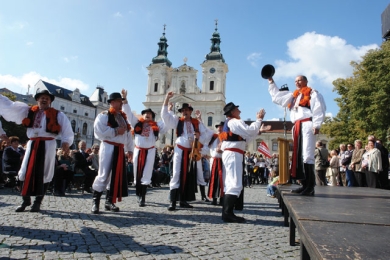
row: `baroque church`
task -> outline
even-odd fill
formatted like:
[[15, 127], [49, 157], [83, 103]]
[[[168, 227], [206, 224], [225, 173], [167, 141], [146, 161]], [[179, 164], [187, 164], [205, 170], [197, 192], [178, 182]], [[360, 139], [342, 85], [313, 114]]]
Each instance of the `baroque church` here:
[[[204, 61], [201, 65], [202, 71], [202, 79], [201, 88], [197, 84], [197, 76], [198, 70], [186, 64], [188, 59], [184, 58], [184, 63], [176, 68], [172, 67], [172, 63], [168, 58], [168, 49], [167, 39], [165, 35], [165, 25], [163, 35], [159, 38], [157, 56], [152, 59], [152, 63], [147, 67], [148, 71], [148, 79], [146, 99], [143, 103], [145, 107], [150, 108], [157, 113], [156, 120], [160, 119], [161, 108], [167, 93], [171, 91], [175, 93], [174, 97], [170, 100], [174, 105], [174, 112], [176, 113], [183, 103], [188, 103], [196, 110], [200, 110], [204, 125], [214, 130], [217, 123], [226, 120], [222, 110], [225, 105], [226, 91], [226, 75], [228, 72], [228, 66], [225, 61], [221, 52], [220, 45], [221, 41], [216, 22], [214, 34], [212, 34], [210, 51], [206, 56]], [[172, 138], [173, 130], [171, 134], [167, 134], [161, 138], [161, 144], [173, 144]]]

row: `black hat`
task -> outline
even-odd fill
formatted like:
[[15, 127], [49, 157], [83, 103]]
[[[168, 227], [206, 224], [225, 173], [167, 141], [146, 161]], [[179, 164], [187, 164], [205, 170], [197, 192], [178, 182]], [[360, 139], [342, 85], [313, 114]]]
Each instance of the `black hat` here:
[[268, 64], [264, 66], [261, 71], [261, 76], [265, 79], [271, 78], [274, 74], [275, 73], [275, 69], [272, 65]]
[[225, 106], [223, 110], [224, 110], [224, 115], [226, 115], [235, 108], [237, 108], [240, 106], [236, 106], [233, 102], [230, 102], [226, 105]]
[[181, 108], [177, 110], [179, 111], [177, 112], [180, 112], [181, 114], [182, 109], [187, 108], [191, 110], [192, 111], [193, 111], [193, 107], [191, 106], [187, 103], [183, 103]]
[[51, 102], [53, 102], [55, 98], [56, 97], [52, 94], [46, 89], [41, 89], [43, 90], [38, 89], [34, 97], [36, 101], [41, 95], [46, 95], [50, 96], [51, 100]]
[[155, 118], [155, 114], [156, 115], [154, 111], [152, 111], [149, 107], [148, 109], [142, 110], [141, 113], [142, 115], [148, 112], [152, 113], [152, 117]]
[[116, 92], [113, 93], [112, 92], [109, 96], [109, 99], [107, 101], [109, 104], [112, 100], [119, 99], [125, 100], [120, 93]]
[[218, 126], [223, 126], [225, 122], [223, 121], [219, 122], [221, 123], [215, 125], [216, 128], [220, 127]]

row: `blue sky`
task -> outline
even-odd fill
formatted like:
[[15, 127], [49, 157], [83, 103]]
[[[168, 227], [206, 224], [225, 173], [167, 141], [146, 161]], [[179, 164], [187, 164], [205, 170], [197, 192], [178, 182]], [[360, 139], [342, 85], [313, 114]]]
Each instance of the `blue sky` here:
[[345, 78], [352, 75], [351, 61], [358, 61], [370, 49], [377, 48], [382, 44], [381, 29], [381, 15], [390, 2], [382, 0], [330, 0], [324, 1], [294, 0], [240, 0], [191, 1], [175, 0], [162, 1], [152, 0], [119, 0], [113, 1], [93, 0], [44, 0], [26, 1], [2, 1], [0, 12], [0, 88], [5, 87], [19, 93], [26, 93], [28, 84], [32, 86], [40, 79], [70, 89], [78, 88], [86, 95], [90, 96], [98, 84], [108, 92], [119, 92], [123, 87], [128, 90], [129, 101], [133, 109], [139, 112], [143, 109], [147, 84], [147, 67], [157, 54], [157, 44], [166, 24], [166, 37], [168, 41], [168, 55], [173, 67], [182, 66], [184, 57], [188, 58], [187, 64], [198, 70], [198, 85], [201, 81], [201, 64], [210, 50], [212, 33], [215, 27], [215, 19], [218, 19], [218, 30], [222, 40], [221, 51], [229, 68], [227, 76], [226, 103], [231, 101], [240, 106], [242, 119], [254, 118], [259, 108], [266, 108], [266, 120], [284, 117], [284, 110], [272, 102], [267, 90], [268, 83], [259, 76], [262, 65], [273, 64], [276, 69], [275, 80], [278, 85], [286, 84], [293, 90], [296, 75], [303, 74], [308, 77], [310, 86], [320, 91], [326, 100], [328, 115], [337, 115], [338, 108], [334, 100], [337, 96], [333, 91], [332, 81], [340, 77]]

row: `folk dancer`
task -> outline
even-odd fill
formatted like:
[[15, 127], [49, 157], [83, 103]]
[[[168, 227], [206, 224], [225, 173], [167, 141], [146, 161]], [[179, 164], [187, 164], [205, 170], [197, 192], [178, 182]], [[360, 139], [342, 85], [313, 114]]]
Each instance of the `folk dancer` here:
[[136, 185], [136, 191], [137, 201], [140, 207], [146, 206], [145, 201], [145, 196], [147, 191], [147, 187], [151, 184], [151, 181], [156, 154], [155, 144], [158, 139], [159, 134], [164, 134], [169, 130], [162, 121], [155, 122], [155, 118], [156, 114], [150, 108], [142, 110], [142, 117], [138, 118], [131, 112], [131, 108], [126, 99], [127, 94], [127, 90], [122, 90], [122, 95], [124, 99], [123, 111], [128, 115], [128, 119], [133, 128], [134, 134], [134, 141], [135, 145], [133, 157], [134, 181]]
[[27, 147], [18, 176], [19, 180], [22, 182], [22, 189], [21, 193], [23, 202], [15, 211], [20, 212], [24, 211], [26, 207], [31, 205], [31, 196], [35, 196], [34, 202], [29, 212], [39, 212], [41, 204], [47, 189], [54, 176], [56, 149], [56, 137], [61, 135], [61, 146], [63, 150], [69, 150], [69, 144], [73, 143], [74, 134], [69, 120], [65, 114], [51, 107], [51, 105], [55, 98], [47, 89], [37, 91], [34, 97], [38, 105], [30, 106], [21, 102], [14, 102], [5, 97], [0, 94], [0, 108], [6, 120], [21, 124], [27, 128], [27, 136], [30, 140], [27, 143]]
[[292, 93], [288, 91], [288, 88], [279, 90], [272, 77], [268, 77], [269, 87], [269, 91], [273, 102], [289, 109], [291, 120], [294, 124], [293, 131], [293, 150], [291, 170], [291, 175], [293, 179], [301, 180], [302, 186], [290, 192], [310, 196], [314, 196], [315, 176], [315, 160], [314, 156], [315, 150], [315, 135], [319, 134], [320, 128], [325, 118], [326, 105], [322, 95], [317, 91], [307, 85], [308, 81], [304, 75], [298, 75], [295, 80], [296, 90]]
[[256, 116], [256, 121], [249, 126], [242, 120], [240, 116], [241, 112], [234, 103], [230, 102], [224, 108], [224, 113], [227, 118], [224, 124], [223, 131], [220, 135], [220, 138], [222, 142], [221, 149], [223, 151], [222, 156], [222, 160], [225, 171], [225, 193], [223, 201], [222, 220], [225, 222], [245, 223], [245, 219], [234, 214], [233, 209], [242, 210], [244, 201], [243, 200], [243, 188], [244, 156], [246, 143], [257, 136], [262, 129], [261, 127], [261, 123], [265, 115], [265, 110], [261, 109]]
[[[181, 108], [178, 111], [183, 115], [180, 117], [176, 116], [168, 111], [168, 104], [170, 99], [174, 96], [174, 92], [168, 92], [164, 101], [161, 114], [162, 119], [169, 129], [176, 128], [177, 140], [176, 138], [173, 159], [173, 175], [170, 182], [170, 205], [167, 209], [171, 211], [176, 210], [176, 204], [177, 198], [180, 193], [180, 207], [187, 208], [194, 208], [187, 201], [195, 200], [195, 195], [197, 176], [196, 177], [197, 168], [196, 163], [189, 165], [190, 159], [189, 157], [192, 149], [192, 145], [196, 138], [201, 145], [209, 139], [206, 128], [199, 120], [191, 117], [193, 111], [193, 107], [186, 103], [183, 103]], [[201, 114], [198, 110], [194, 113]]]
[[128, 186], [125, 162], [125, 155], [131, 158], [133, 150], [133, 140], [131, 134], [131, 128], [126, 115], [122, 110], [122, 105], [123, 99], [120, 93], [115, 92], [109, 95], [108, 103], [110, 104], [110, 109], [99, 114], [95, 120], [94, 127], [95, 137], [101, 141], [99, 153], [99, 167], [97, 175], [92, 186], [93, 190], [93, 205], [91, 211], [95, 214], [99, 213], [100, 198], [104, 190], [107, 189], [106, 194], [105, 209], [114, 212], [118, 212], [120, 208], [115, 205], [117, 200], [120, 202], [122, 198], [128, 196]]
[[220, 198], [219, 204], [223, 206], [224, 186], [223, 172], [222, 157], [221, 143], [218, 135], [223, 132], [222, 131], [224, 124], [223, 120], [214, 126], [217, 128], [217, 133], [214, 133], [209, 143], [210, 152], [211, 156], [210, 161], [211, 168], [210, 171], [211, 175], [209, 184], [208, 197], [212, 198], [211, 205], [217, 205], [218, 198]]

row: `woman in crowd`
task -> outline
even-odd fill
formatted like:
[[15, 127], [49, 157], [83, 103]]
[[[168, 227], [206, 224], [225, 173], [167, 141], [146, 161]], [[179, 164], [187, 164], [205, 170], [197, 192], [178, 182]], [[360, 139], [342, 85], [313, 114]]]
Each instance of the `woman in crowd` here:
[[338, 186], [336, 185], [340, 182], [337, 179], [339, 175], [339, 160], [338, 155], [336, 150], [332, 150], [330, 153], [331, 158], [330, 163], [330, 167], [332, 171], [331, 182], [331, 186]]
[[361, 187], [366, 186], [365, 183], [365, 174], [359, 171], [361, 167], [361, 163], [362, 157], [365, 152], [365, 150], [362, 146], [362, 141], [360, 140], [355, 140], [354, 145], [355, 143], [355, 148], [352, 154], [351, 163], [350, 162], [350, 167], [354, 174], [357, 186]]
[[62, 149], [58, 150], [57, 155], [58, 164], [56, 168], [54, 179], [54, 195], [57, 196], [65, 196], [65, 192], [73, 178], [74, 172], [74, 161], [71, 155], [71, 150], [69, 149]]
[[382, 162], [381, 155], [380, 151], [376, 148], [375, 149], [375, 144], [373, 140], [369, 140], [366, 148], [366, 152], [363, 154], [361, 167], [362, 171], [364, 171], [366, 179], [367, 185], [367, 186], [372, 188], [376, 188], [377, 186], [378, 173], [382, 170]]

